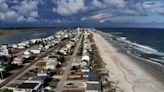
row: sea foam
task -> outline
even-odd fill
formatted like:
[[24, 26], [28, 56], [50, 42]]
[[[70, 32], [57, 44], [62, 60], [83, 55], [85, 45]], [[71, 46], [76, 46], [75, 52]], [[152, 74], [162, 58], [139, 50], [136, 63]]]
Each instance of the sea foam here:
[[127, 39], [129, 38], [125, 37], [120, 37], [109, 33], [99, 32], [100, 33], [106, 38], [113, 41], [114, 42], [118, 44], [123, 48], [127, 50], [127, 54], [133, 54], [133, 57], [135, 54], [135, 57], [141, 58], [152, 63], [157, 64], [157, 62], [160, 66], [164, 64], [164, 54], [163, 52], [159, 52], [159, 51], [149, 46], [144, 45], [136, 43], [137, 42], [133, 42]]

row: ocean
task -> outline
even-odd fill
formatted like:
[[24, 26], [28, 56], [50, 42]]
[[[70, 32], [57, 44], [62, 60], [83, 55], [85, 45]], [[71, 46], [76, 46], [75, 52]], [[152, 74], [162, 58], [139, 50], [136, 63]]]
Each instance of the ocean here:
[[161, 66], [164, 67], [164, 29], [160, 29], [146, 28], [98, 28], [96, 29], [104, 32], [109, 34], [104, 34], [104, 37], [109, 40], [111, 40], [116, 43], [120, 45], [125, 51], [126, 49], [126, 53], [134, 56], [137, 57], [141, 58], [150, 62]]

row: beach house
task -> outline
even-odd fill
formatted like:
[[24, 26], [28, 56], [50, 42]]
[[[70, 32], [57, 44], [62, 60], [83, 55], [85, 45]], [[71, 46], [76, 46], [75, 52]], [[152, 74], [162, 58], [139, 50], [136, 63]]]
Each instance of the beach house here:
[[22, 57], [25, 59], [30, 59], [32, 57], [32, 53], [28, 50], [26, 50], [25, 52], [24, 50]]
[[57, 61], [57, 57], [48, 57], [48, 59], [47, 57], [45, 61], [46, 63], [45, 69], [56, 69], [56, 67], [59, 62]]
[[89, 55], [86, 55], [82, 56], [82, 61], [85, 61], [89, 62], [90, 60], [90, 59]]
[[13, 64], [22, 65], [24, 62], [24, 58], [22, 56], [19, 56], [15, 57], [11, 63]]
[[41, 53], [41, 50], [37, 48], [33, 49], [28, 50], [35, 55], [37, 55]]
[[87, 84], [86, 91], [87, 92], [102, 92], [101, 82], [100, 81], [100, 77], [96, 72], [92, 71], [88, 72], [84, 72], [83, 74], [83, 77], [86, 81], [86, 86]]
[[28, 80], [25, 81], [17, 86], [17, 88], [13, 89], [13, 92], [43, 92], [43, 85], [42, 81]]
[[7, 44], [2, 44], [0, 50], [0, 56], [10, 56], [10, 50]]
[[3, 66], [5, 61], [4, 58], [0, 57], [0, 66]]

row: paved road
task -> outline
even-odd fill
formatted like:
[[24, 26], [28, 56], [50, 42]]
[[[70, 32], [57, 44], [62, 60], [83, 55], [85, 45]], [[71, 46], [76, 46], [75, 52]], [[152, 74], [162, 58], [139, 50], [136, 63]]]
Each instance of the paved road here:
[[78, 43], [77, 44], [75, 49], [70, 59], [70, 62], [66, 68], [62, 78], [59, 82], [57, 87], [55, 91], [56, 92], [62, 92], [64, 85], [65, 80], [66, 81], [68, 76], [70, 73], [71, 66], [77, 54], [79, 48], [81, 44], [83, 36], [83, 32]]
[[4, 81], [0, 84], [0, 88], [4, 87], [5, 86], [11, 81], [15, 79], [20, 75], [23, 73], [25, 72], [23, 71], [25, 71], [32, 66], [38, 61], [42, 59], [42, 58], [46, 56], [57, 48], [62, 45], [63, 42], [60, 42], [59, 44], [50, 49], [45, 52], [44, 52], [37, 56], [38, 57], [29, 64], [30, 65], [25, 66], [16, 73], [10, 76]]

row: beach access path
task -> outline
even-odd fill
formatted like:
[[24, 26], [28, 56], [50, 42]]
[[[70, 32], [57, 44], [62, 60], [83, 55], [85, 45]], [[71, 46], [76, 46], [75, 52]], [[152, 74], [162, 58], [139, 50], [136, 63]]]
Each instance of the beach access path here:
[[[104, 62], [105, 64], [106, 62], [106, 68], [110, 71], [109, 74], [109, 75], [113, 81], [118, 81], [117, 87], [118, 86], [124, 92], [164, 92], [164, 86], [163, 81], [161, 81], [157, 78], [159, 77], [158, 75], [154, 76], [151, 74], [146, 71], [148, 71], [155, 73], [155, 71], [151, 71], [151, 69], [147, 68], [147, 70], [144, 67], [137, 63], [137, 60], [135, 60], [127, 55], [122, 53], [118, 51], [118, 48], [113, 45], [102, 37], [100, 34], [93, 32], [92, 32], [94, 37], [93, 37], [95, 41], [97, 47], [100, 52], [100, 56], [101, 56]], [[145, 65], [145, 67], [150, 67], [147, 65]]]

